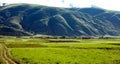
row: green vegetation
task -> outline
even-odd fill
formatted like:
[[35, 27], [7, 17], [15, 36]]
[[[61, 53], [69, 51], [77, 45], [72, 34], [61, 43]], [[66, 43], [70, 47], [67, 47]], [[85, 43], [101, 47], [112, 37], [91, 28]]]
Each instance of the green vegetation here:
[[34, 44], [47, 43], [119, 43], [120, 41], [120, 39], [46, 39], [32, 38], [6, 38], [2, 39], [6, 41], [4, 42], [8, 42], [5, 44]]
[[33, 44], [46, 43], [49, 41], [45, 39], [41, 39], [29, 38], [7, 38], [4, 40], [8, 43], [5, 44]]
[[119, 56], [120, 50], [107, 50], [101, 49], [103, 50], [99, 49], [70, 49], [66, 48], [68, 49], [64, 48], [11, 48], [10, 51], [12, 55], [17, 62], [20, 62], [20, 64], [29, 64], [27, 63], [34, 64], [116, 64], [120, 63], [120, 54]]
[[120, 54], [119, 56], [120, 50], [120, 39], [48, 39], [30, 38], [1, 38], [0, 41], [1, 43], [5, 43], [5, 44], [8, 48], [8, 52], [10, 53], [10, 57], [16, 62], [22, 64], [119, 64], [120, 62]]

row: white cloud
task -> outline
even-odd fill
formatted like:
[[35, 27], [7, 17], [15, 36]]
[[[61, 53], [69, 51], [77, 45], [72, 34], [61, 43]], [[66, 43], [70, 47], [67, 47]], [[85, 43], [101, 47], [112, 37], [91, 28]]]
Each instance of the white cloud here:
[[0, 2], [7, 3], [27, 3], [38, 4], [50, 6], [63, 7], [70, 7], [70, 5], [71, 3], [73, 7], [91, 7], [91, 5], [95, 5], [102, 8], [113, 10], [119, 10], [120, 12], [120, 6], [119, 8], [120, 3], [119, 5], [120, 1], [120, 0], [0, 0]]
[[74, 7], [90, 7], [91, 5], [91, 1], [89, 0], [65, 0], [65, 4], [69, 4], [72, 3]]
[[93, 3], [92, 4], [96, 5], [97, 6], [105, 9], [114, 10], [119, 10], [120, 12], [120, 6], [119, 8], [120, 4], [120, 0], [95, 0], [91, 2]]
[[[28, 0], [30, 1], [26, 0], [10, 0], [12, 1], [8, 0], [1, 0], [1, 2], [8, 3], [29, 3], [38, 4], [51, 6], [62, 7], [70, 7], [68, 6], [72, 3], [75, 7], [86, 7], [90, 6], [90, 4], [89, 0]], [[63, 2], [64, 2], [64, 3], [63, 4]]]

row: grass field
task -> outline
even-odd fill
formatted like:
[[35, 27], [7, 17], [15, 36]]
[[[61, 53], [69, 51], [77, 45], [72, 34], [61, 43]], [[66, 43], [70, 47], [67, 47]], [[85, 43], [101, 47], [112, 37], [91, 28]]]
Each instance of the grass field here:
[[6, 40], [4, 41], [8, 43], [6, 44], [18, 44], [16, 43], [23, 44], [33, 44], [46, 43], [120, 43], [120, 39], [45, 39], [31, 38], [26, 39], [24, 38], [2, 38], [1, 40], [0, 38], [0, 42], [2, 40]]
[[60, 48], [11, 48], [10, 50], [13, 57], [15, 57], [13, 58], [18, 60], [16, 61], [21, 63], [19, 64], [29, 64], [27, 63], [32, 64], [119, 64], [120, 62], [120, 50], [112, 50], [96, 49], [76, 49]]
[[21, 64], [120, 64], [120, 39], [35, 39], [29, 38], [31, 39], [17, 38], [3, 38], [5, 39], [1, 39], [0, 38], [1, 44], [3, 40], [5, 44], [8, 48], [8, 52], [10, 53], [10, 57], [16, 61], [17, 62]]

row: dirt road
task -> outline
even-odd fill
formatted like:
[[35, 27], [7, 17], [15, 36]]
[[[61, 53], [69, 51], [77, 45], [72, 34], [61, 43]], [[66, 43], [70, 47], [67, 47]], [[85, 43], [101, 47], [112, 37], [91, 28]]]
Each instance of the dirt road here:
[[7, 48], [4, 44], [0, 44], [0, 48], [1, 52], [0, 54], [2, 61], [6, 64], [18, 64], [16, 63], [10, 58], [9, 57], [7, 52]]

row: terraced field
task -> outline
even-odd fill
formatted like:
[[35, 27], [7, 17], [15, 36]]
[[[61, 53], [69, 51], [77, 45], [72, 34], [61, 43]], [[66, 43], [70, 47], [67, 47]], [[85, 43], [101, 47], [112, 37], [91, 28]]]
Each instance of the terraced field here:
[[[120, 62], [120, 39], [86, 39], [88, 40], [80, 39], [33, 39], [15, 38], [4, 38], [4, 42], [6, 47], [7, 47], [8, 51], [10, 54], [10, 58], [12, 58], [16, 63], [23, 64], [119, 64]], [[2, 38], [1, 40], [3, 40]]]

